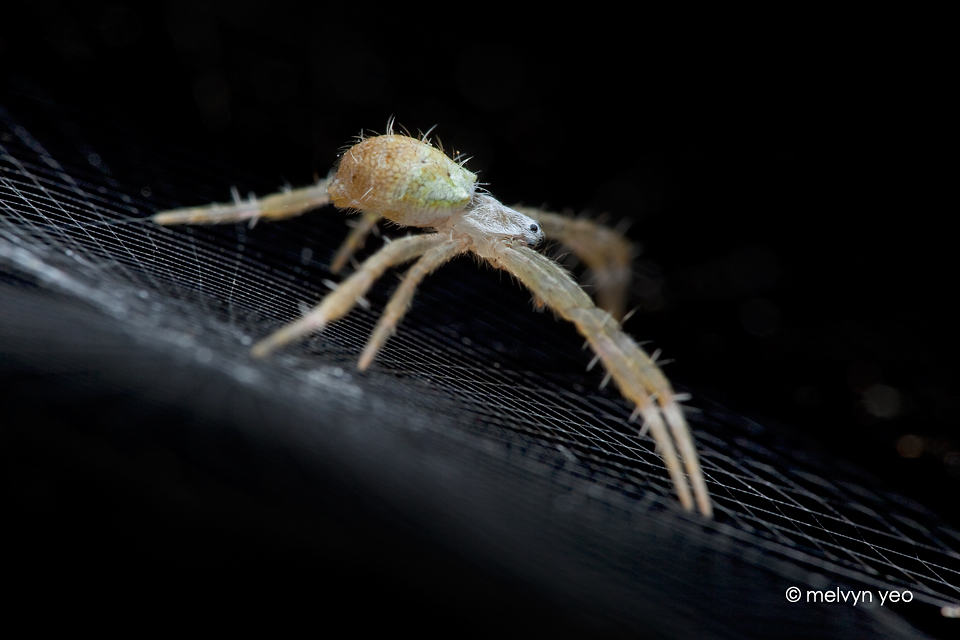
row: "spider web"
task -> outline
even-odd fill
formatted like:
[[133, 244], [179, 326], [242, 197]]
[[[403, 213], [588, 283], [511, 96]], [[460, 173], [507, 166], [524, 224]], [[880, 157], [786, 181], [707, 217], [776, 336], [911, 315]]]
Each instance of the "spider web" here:
[[[126, 142], [60, 113], [53, 118], [70, 124], [69, 135], [21, 125], [22, 115], [0, 107], [0, 304], [7, 380], [24, 371], [67, 384], [81, 372], [101, 372], [98, 387], [116, 389], [158, 414], [172, 409], [197, 414], [246, 440], [254, 450], [281, 450], [371, 499], [386, 503], [406, 530], [520, 580], [526, 587], [623, 631], [644, 627], [649, 634], [722, 636], [749, 621], [758, 636], [798, 623], [805, 634], [912, 636], [917, 631], [897, 616], [929, 615], [960, 600], [960, 534], [928, 511], [813, 449], [809, 444], [696, 397], [690, 419], [717, 514], [709, 523], [681, 511], [653, 442], [629, 423], [631, 408], [613, 391], [597, 389], [603, 373], [584, 371], [589, 358], [572, 328], [529, 310], [528, 296], [507, 278], [461, 258], [425, 282], [410, 313], [368, 374], [355, 373], [354, 363], [394, 286], [389, 275], [370, 293], [371, 309], [358, 309], [326, 331], [259, 363], [249, 359], [249, 346], [325, 295], [326, 265], [346, 232], [342, 217], [330, 209], [278, 224], [162, 228], [143, 220], [157, 210], [223, 200], [233, 184], [264, 194], [277, 186], [170, 150]], [[788, 604], [782, 594], [791, 584], [803, 589], [910, 590], [915, 601], [899, 607]]]

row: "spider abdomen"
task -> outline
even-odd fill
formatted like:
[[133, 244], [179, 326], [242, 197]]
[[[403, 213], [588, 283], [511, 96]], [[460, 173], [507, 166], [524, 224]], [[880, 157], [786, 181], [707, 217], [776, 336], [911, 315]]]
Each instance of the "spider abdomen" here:
[[366, 139], [355, 145], [343, 154], [338, 170], [328, 189], [333, 204], [339, 208], [376, 211], [391, 221], [407, 226], [434, 226], [463, 210], [472, 199], [476, 186], [476, 176], [449, 158], [440, 150], [421, 140], [400, 135], [387, 134]]

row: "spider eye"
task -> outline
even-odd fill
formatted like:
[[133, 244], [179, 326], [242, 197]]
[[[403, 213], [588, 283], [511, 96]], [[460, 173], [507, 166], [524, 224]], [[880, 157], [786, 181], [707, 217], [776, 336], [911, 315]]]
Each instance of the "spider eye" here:
[[531, 232], [532, 232], [536, 233], [538, 230], [538, 225], [534, 224], [531, 224], [529, 228]]

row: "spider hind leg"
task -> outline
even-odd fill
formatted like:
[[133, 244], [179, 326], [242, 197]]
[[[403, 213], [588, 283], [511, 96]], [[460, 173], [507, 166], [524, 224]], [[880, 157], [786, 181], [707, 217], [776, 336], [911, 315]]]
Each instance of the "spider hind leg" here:
[[320, 331], [327, 325], [341, 318], [351, 311], [361, 297], [365, 295], [374, 282], [381, 277], [387, 269], [417, 258], [446, 241], [446, 238], [438, 234], [428, 234], [403, 238], [387, 244], [363, 263], [361, 267], [322, 300], [319, 304], [298, 320], [288, 324], [254, 345], [251, 352], [254, 357], [263, 357], [277, 348], [315, 331]]
[[227, 204], [214, 204], [206, 206], [178, 209], [159, 212], [149, 218], [155, 223], [161, 225], [200, 224], [225, 224], [262, 219], [276, 220], [298, 216], [306, 212], [329, 204], [330, 199], [326, 192], [330, 180], [329, 176], [310, 186], [298, 189], [278, 192], [259, 199], [252, 197], [244, 201], [235, 194], [234, 202]]
[[366, 239], [370, 232], [375, 230], [377, 224], [381, 217], [378, 213], [370, 211], [360, 213], [360, 218], [353, 227], [347, 237], [338, 249], [331, 264], [330, 269], [332, 273], [338, 274], [357, 251], [363, 248]]
[[413, 296], [422, 280], [433, 271], [463, 252], [467, 248], [463, 242], [446, 242], [430, 249], [406, 272], [399, 287], [394, 293], [370, 338], [358, 362], [358, 369], [362, 371], [368, 367], [384, 344], [393, 334], [398, 324], [408, 310]]

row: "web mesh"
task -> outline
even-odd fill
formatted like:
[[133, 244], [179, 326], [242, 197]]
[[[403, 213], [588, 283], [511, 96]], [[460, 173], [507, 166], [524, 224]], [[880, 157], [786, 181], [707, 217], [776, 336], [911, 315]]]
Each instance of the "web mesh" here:
[[631, 408], [613, 392], [598, 390], [602, 373], [584, 371], [592, 355], [582, 351], [575, 330], [529, 310], [528, 295], [505, 277], [460, 258], [424, 283], [412, 310], [369, 374], [356, 375], [353, 365], [394, 286], [390, 275], [370, 293], [371, 309], [356, 309], [348, 318], [260, 363], [247, 356], [253, 342], [295, 317], [325, 294], [326, 265], [346, 232], [342, 217], [331, 209], [275, 224], [161, 228], [143, 220], [157, 210], [224, 200], [235, 180], [263, 195], [276, 187], [239, 174], [233, 167], [200, 166], [174, 153], [99, 136], [88, 144], [81, 129], [41, 142], [39, 134], [20, 125], [17, 115], [0, 107], [0, 265], [15, 277], [4, 282], [2, 297], [31, 283], [38, 288], [88, 302], [139, 340], [192, 354], [194, 364], [226, 373], [251, 395], [309, 404], [308, 394], [333, 397], [376, 421], [385, 421], [370, 396], [392, 398], [423, 419], [417, 428], [431, 431], [468, 460], [479, 450], [492, 459], [490, 474], [522, 472], [557, 489], [552, 508], [588, 512], [585, 502], [667, 524], [716, 557], [773, 572], [775, 586], [802, 575], [810, 588], [909, 589], [917, 606], [955, 606], [960, 599], [960, 534], [923, 509], [852, 470], [814, 453], [806, 444], [696, 397], [690, 419], [717, 514], [711, 523], [681, 513], [653, 442], [629, 423]]

